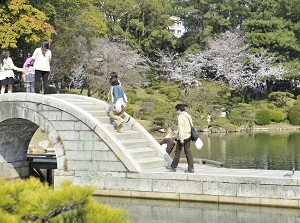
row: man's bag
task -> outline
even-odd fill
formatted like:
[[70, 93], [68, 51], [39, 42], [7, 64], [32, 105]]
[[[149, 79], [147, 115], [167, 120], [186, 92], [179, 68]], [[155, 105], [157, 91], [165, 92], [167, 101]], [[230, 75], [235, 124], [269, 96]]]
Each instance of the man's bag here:
[[199, 136], [198, 136], [197, 132], [194, 127], [191, 127], [191, 139], [192, 141], [196, 141], [197, 140]]

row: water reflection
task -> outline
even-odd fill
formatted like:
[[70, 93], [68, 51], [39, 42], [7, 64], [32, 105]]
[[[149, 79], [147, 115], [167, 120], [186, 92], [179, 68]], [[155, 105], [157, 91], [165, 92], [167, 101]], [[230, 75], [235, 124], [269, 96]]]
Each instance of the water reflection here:
[[[200, 136], [203, 141], [204, 145], [200, 151], [195, 148], [192, 148], [194, 158], [202, 158], [219, 161], [224, 163], [224, 167], [229, 168], [239, 168], [243, 169], [248, 168], [278, 170], [290, 170], [295, 166], [296, 170], [300, 169], [300, 131], [270, 131], [266, 132], [259, 132], [237, 133], [221, 134], [201, 133]], [[183, 153], [181, 157], [185, 157]]]
[[180, 202], [160, 200], [135, 199], [125, 198], [120, 198], [96, 196], [94, 197], [97, 202], [109, 205], [110, 206], [125, 209], [131, 214], [133, 223], [202, 223], [269, 223], [293, 223], [300, 222], [300, 214], [298, 209], [264, 207], [240, 205], [230, 205], [209, 203], [189, 202]]

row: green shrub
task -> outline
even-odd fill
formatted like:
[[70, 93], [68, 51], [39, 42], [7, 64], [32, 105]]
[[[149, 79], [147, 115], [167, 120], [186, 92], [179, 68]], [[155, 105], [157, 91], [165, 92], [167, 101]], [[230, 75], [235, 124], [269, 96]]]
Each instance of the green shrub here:
[[0, 222], [5, 223], [7, 222], [12, 223], [49, 222], [57, 223], [60, 222], [78, 222], [101, 223], [111, 222], [118, 223], [129, 223], [130, 221], [128, 214], [125, 210], [111, 208], [103, 204], [98, 203], [91, 197], [94, 190], [90, 187], [85, 187], [75, 186], [68, 182], [63, 182], [60, 187], [54, 190], [46, 185], [43, 185], [38, 179], [30, 178], [31, 179], [14, 182], [6, 182], [0, 179]]
[[154, 94], [154, 90], [151, 88], [146, 88], [145, 91], [147, 94]]
[[273, 92], [268, 95], [269, 100], [274, 101], [275, 101], [275, 105], [278, 107], [282, 107], [286, 105], [287, 101], [287, 98], [294, 98], [294, 95], [288, 92]]
[[253, 123], [254, 117], [255, 119], [253, 112], [252, 113], [253, 107], [251, 106], [242, 106], [240, 107], [234, 108], [231, 110], [230, 110], [228, 115], [229, 117], [230, 122], [235, 125], [239, 126], [244, 125], [248, 125], [252, 123]]
[[130, 104], [135, 104], [139, 99], [137, 95], [135, 93], [131, 92], [126, 92], [127, 99]]
[[269, 110], [271, 121], [278, 123], [282, 122], [285, 118], [285, 115], [283, 113], [276, 110]]
[[299, 106], [300, 104], [300, 100], [297, 99], [294, 103], [295, 106]]
[[291, 107], [288, 111], [288, 119], [290, 122], [290, 124], [295, 125], [300, 125], [300, 106], [295, 106]]
[[239, 97], [233, 97], [232, 99], [231, 97], [231, 101], [236, 104], [241, 102], [241, 98]]
[[271, 123], [271, 115], [269, 110], [265, 109], [263, 110], [259, 110], [256, 114], [255, 119], [255, 123], [258, 125], [266, 125]]
[[162, 94], [166, 94], [168, 90], [167, 88], [159, 88], [159, 93]]
[[167, 95], [169, 100], [174, 101], [178, 100], [180, 96], [180, 90], [177, 88], [171, 88], [166, 92], [166, 96]]
[[293, 98], [295, 97], [292, 93], [288, 92], [273, 92], [269, 94], [268, 95], [268, 99], [272, 101], [275, 101], [279, 98], [284, 97], [289, 98]]

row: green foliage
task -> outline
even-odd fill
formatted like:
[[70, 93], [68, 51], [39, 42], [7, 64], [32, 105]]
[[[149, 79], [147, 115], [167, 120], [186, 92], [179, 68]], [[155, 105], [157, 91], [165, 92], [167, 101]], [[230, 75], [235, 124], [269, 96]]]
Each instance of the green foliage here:
[[43, 222], [50, 222], [54, 223], [71, 222], [108, 223], [106, 222], [123, 223], [129, 223], [129, 216], [125, 211], [118, 209], [113, 209], [101, 204], [96, 203], [92, 198], [93, 189], [90, 187], [85, 187], [75, 186], [68, 182], [63, 182], [59, 189], [54, 190], [46, 185], [43, 185], [39, 180], [32, 178], [16, 182], [5, 182], [1, 179], [0, 186], [0, 222], [18, 223]]
[[129, 92], [131, 91], [127, 92], [126, 91], [126, 95], [129, 103], [131, 104], [135, 104], [139, 99], [137, 95], [135, 94], [137, 93]]
[[168, 90], [168, 88], [161, 87], [160, 89], [159, 87], [159, 93], [162, 94], [166, 94]]
[[231, 101], [236, 104], [241, 102], [241, 97], [235, 97], [231, 98]]
[[176, 122], [176, 118], [174, 110], [175, 110], [174, 107], [175, 105], [171, 103], [161, 102], [156, 102], [153, 106], [153, 107], [149, 114], [149, 118], [150, 116], [152, 121], [155, 127], [156, 126], [160, 126], [166, 128], [170, 127], [171, 126]]
[[174, 101], [178, 100], [180, 95], [180, 90], [177, 88], [168, 88], [165, 93], [168, 97], [169, 100]]
[[273, 92], [268, 95], [269, 100], [274, 101], [275, 101], [275, 105], [278, 107], [282, 107], [286, 105], [287, 101], [287, 98], [294, 98], [294, 95], [288, 92]]
[[269, 110], [270, 116], [271, 121], [277, 123], [279, 123], [283, 121], [286, 117], [282, 112], [275, 110]]
[[295, 125], [300, 125], [300, 106], [298, 105], [296, 106], [291, 107], [288, 111], [288, 119], [290, 122], [290, 124]]
[[147, 94], [154, 94], [154, 90], [151, 88], [146, 88], [145, 91]]
[[156, 86], [160, 83], [159, 82], [157, 78], [157, 73], [153, 68], [148, 72], [147, 72], [145, 77], [148, 82], [149, 82], [150, 86]]
[[229, 115], [229, 119], [232, 124], [239, 126], [246, 124], [250, 124], [252, 123], [254, 119], [252, 109], [253, 111], [253, 107], [251, 106], [241, 106], [241, 103], [239, 107], [236, 107], [230, 110]]
[[[300, 104], [300, 100], [296, 100], [294, 103], [295, 106], [299, 106]], [[297, 98], [298, 98], [298, 97], [297, 96]]]
[[9, 48], [15, 48], [20, 47], [19, 44], [23, 42], [36, 44], [41, 42], [43, 39], [50, 40], [51, 35], [55, 33], [53, 26], [47, 23], [47, 19], [45, 15], [42, 11], [38, 10], [30, 5], [28, 0], [17, 0], [11, 1], [11, 0], [4, 4], [0, 4], [0, 45], [2, 49]]
[[259, 110], [256, 114], [255, 119], [255, 123], [258, 125], [266, 125], [271, 123], [271, 115], [269, 111], [270, 110], [265, 109], [263, 110]]
[[159, 91], [160, 94], [163, 94], [167, 95], [168, 99], [171, 101], [175, 101], [179, 99], [180, 95], [180, 90], [177, 88], [160, 88]]

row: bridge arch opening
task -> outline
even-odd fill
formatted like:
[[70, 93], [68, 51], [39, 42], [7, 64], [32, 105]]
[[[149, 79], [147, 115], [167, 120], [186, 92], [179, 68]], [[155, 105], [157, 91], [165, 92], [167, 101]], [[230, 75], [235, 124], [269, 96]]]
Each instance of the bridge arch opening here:
[[[9, 118], [0, 122], [0, 177], [1, 177], [7, 180], [20, 179], [18, 178], [25, 179], [31, 176], [39, 177], [43, 182], [48, 181], [51, 185], [53, 181], [52, 170], [57, 168], [56, 156], [55, 152], [50, 155], [45, 156], [42, 154], [28, 154], [30, 143], [38, 130], [44, 133], [52, 146], [52, 143], [46, 132], [36, 123], [30, 120], [23, 118]], [[49, 162], [50, 158], [52, 161], [50, 167]], [[50, 127], [53, 136], [53, 131], [56, 132]]]

